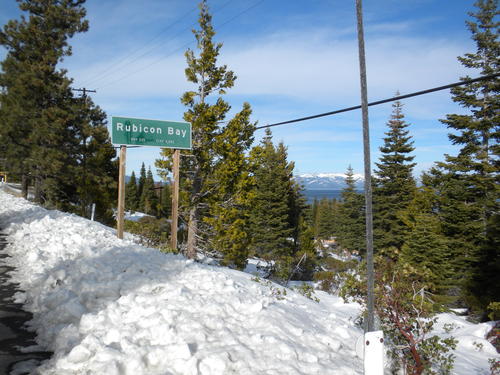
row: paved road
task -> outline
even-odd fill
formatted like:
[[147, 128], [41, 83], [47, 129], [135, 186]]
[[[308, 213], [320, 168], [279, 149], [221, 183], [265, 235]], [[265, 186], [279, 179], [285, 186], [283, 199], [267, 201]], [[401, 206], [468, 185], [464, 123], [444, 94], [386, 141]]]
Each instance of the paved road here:
[[[5, 264], [4, 259], [9, 256], [3, 251], [6, 245], [5, 236], [0, 233], [0, 375], [9, 375], [14, 368], [16, 374], [20, 375], [29, 373], [29, 369], [35, 367], [45, 360], [51, 357], [52, 353], [39, 351], [24, 353], [20, 349], [36, 345], [35, 339], [36, 333], [28, 332], [24, 327], [25, 323], [32, 319], [32, 315], [22, 310], [22, 305], [17, 303], [12, 302], [12, 297], [19, 290], [17, 285], [10, 283], [10, 279], [8, 274], [13, 268]], [[27, 371], [22, 371], [24, 367]]]

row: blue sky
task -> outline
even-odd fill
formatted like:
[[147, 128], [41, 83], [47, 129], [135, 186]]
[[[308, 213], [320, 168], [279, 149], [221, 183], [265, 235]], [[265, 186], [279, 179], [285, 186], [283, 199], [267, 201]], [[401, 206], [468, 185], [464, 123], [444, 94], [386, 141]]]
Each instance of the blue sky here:
[[[329, 111], [359, 104], [359, 74], [354, 0], [208, 0], [216, 33], [215, 40], [223, 43], [219, 61], [234, 71], [238, 79], [226, 97], [236, 113], [244, 102], [249, 102], [253, 109], [253, 120], [262, 125]], [[185, 61], [184, 50], [194, 47], [194, 37], [190, 30], [195, 27], [198, 14], [195, 0], [88, 0], [86, 5], [90, 31], [72, 38], [73, 54], [62, 63], [74, 81], [74, 88], [84, 87], [98, 91], [92, 97], [109, 115], [123, 116], [181, 121], [185, 109], [178, 99], [184, 91], [193, 88], [184, 77]], [[364, 0], [364, 13], [369, 102], [390, 97], [397, 91], [403, 94], [458, 81], [463, 75], [478, 76], [460, 65], [456, 57], [476, 50], [464, 23], [473, 9], [473, 0]], [[273, 128], [274, 139], [288, 145], [289, 159], [296, 163], [295, 173], [321, 173], [344, 172], [350, 163], [358, 174], [363, 172], [361, 111], [354, 112]], [[463, 109], [451, 100], [449, 90], [404, 100], [404, 111], [415, 145], [416, 174], [430, 167], [434, 161], [443, 160], [444, 153], [455, 154], [457, 149], [447, 139], [448, 129], [438, 121], [450, 113], [464, 113]], [[380, 147], [391, 111], [391, 103], [369, 108], [373, 167], [378, 158]], [[154, 169], [154, 160], [159, 157], [159, 148], [129, 149], [127, 156], [127, 173], [138, 171], [142, 162]], [[0, 4], [0, 24], [20, 15], [15, 0], [2, 0]], [[256, 142], [262, 137], [264, 131], [257, 131]]]

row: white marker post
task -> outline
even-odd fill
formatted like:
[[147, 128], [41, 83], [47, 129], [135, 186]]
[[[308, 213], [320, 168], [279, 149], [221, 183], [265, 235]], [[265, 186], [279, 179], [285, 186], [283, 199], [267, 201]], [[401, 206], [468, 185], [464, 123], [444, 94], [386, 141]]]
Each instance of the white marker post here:
[[125, 177], [126, 155], [126, 146], [122, 145], [120, 149], [119, 172], [118, 200], [117, 225], [117, 237], [123, 240], [124, 222], [125, 200]]
[[373, 331], [365, 333], [364, 338], [364, 375], [383, 375], [384, 371], [384, 346], [383, 331]]

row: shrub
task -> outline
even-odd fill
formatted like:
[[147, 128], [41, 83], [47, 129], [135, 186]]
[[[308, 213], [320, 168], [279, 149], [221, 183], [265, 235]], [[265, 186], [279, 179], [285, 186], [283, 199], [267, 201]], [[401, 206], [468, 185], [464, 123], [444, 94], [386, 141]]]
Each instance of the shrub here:
[[137, 222], [125, 220], [124, 226], [124, 230], [138, 236], [142, 245], [150, 247], [163, 247], [167, 246], [170, 229], [170, 223], [164, 218], [157, 219], [156, 217], [146, 216], [140, 219]]

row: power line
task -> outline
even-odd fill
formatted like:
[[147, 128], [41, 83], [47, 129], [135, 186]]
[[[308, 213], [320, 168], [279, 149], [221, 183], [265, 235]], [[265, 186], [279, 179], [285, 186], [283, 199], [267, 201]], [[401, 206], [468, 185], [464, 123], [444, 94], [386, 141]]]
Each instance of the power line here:
[[[426, 94], [451, 88], [459, 86], [496, 78], [500, 76], [499, 72], [494, 74], [488, 75], [453, 83], [446, 85], [398, 96], [373, 102], [369, 102], [367, 106], [373, 106], [390, 102], [403, 99]], [[317, 118], [329, 116], [345, 112], [356, 110], [361, 108], [361, 105], [359, 105], [319, 114], [286, 121], [256, 127], [256, 130], [304, 121]]]
[[[154, 41], [175, 25], [184, 19], [197, 9], [197, 7], [193, 7], [187, 12], [179, 18], [164, 28], [157, 34], [143, 45], [141, 48], [134, 50], [134, 52], [127, 54], [123, 57], [121, 57], [113, 62], [109, 66], [92, 78], [87, 81], [87, 85], [105, 76], [107, 72], [112, 70], [116, 71], [117, 67], [121, 65], [128, 60], [138, 53], [139, 51], [143, 50]], [[133, 62], [142, 57], [150, 52], [154, 49], [160, 46], [166, 42], [172, 39], [173, 36], [165, 41], [160, 42], [160, 44], [155, 45], [150, 49], [136, 58]], [[185, 29], [181, 30], [185, 32]], [[119, 71], [122, 67], [118, 69]]]
[[[140, 48], [120, 59], [117, 63], [113, 63], [95, 77], [90, 79], [89, 84], [105, 77], [110, 70], [113, 70], [113, 74], [126, 68], [137, 61], [141, 58], [149, 54], [159, 47], [174, 39], [178, 35], [190, 30], [197, 24], [195, 23], [190, 24], [189, 27], [184, 28], [172, 35], [167, 39], [154, 44], [144, 52], [138, 56], [134, 57], [139, 52], [144, 49], [173, 26], [185, 18], [198, 8], [194, 7], [174, 22], [162, 30], [154, 37], [147, 42]], [[214, 9], [214, 12], [219, 12], [232, 2], [232, 0], [228, 0], [222, 5]], [[184, 46], [174, 51], [175, 52]]]
[[86, 98], [86, 94], [89, 92], [94, 93], [96, 93], [96, 90], [91, 90], [87, 89], [84, 87], [82, 88], [72, 89], [73, 91], [82, 92], [82, 98]]
[[[115, 83], [127, 78], [152, 66], [162, 61], [171, 56], [178, 51], [181, 50], [194, 43], [194, 41], [191, 41], [179, 47], [172, 51], [168, 54], [138, 69], [126, 74], [119, 78], [107, 83], [100, 86], [99, 89], [109, 86]], [[223, 27], [237, 18], [264, 2], [266, 0], [259, 0], [250, 6], [224, 22], [218, 26], [219, 29]], [[220, 9], [228, 3], [225, 3]]]

